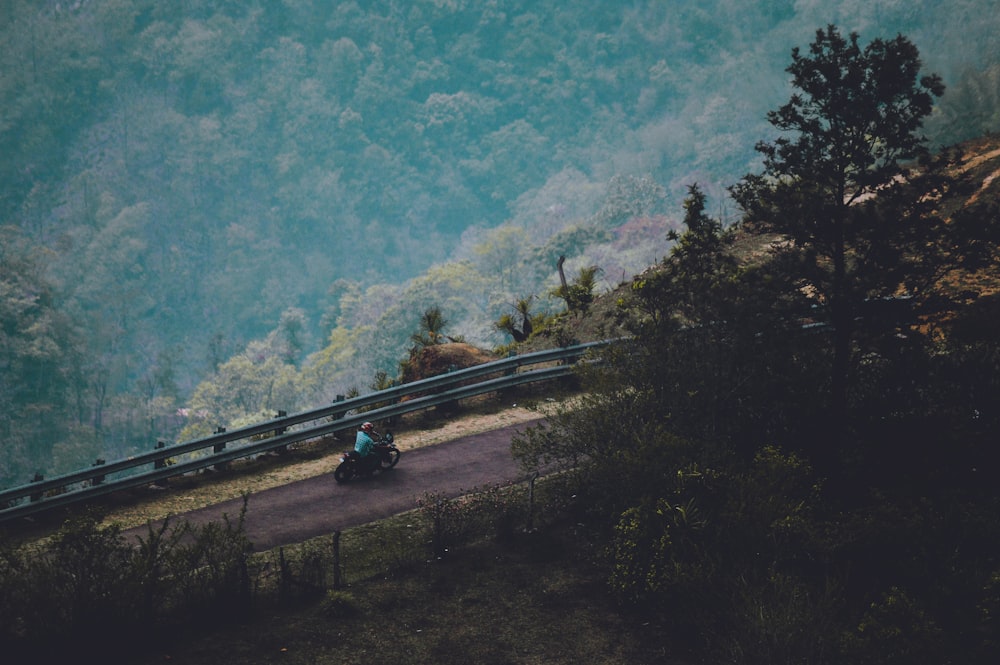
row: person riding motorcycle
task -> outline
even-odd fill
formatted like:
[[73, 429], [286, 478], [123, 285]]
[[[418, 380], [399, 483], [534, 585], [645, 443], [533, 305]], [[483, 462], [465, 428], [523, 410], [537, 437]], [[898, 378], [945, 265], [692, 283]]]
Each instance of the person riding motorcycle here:
[[372, 466], [378, 461], [373, 453], [373, 448], [375, 444], [373, 436], [375, 432], [373, 423], [369, 422], [364, 422], [356, 434], [355, 449], [361, 459], [361, 464]]

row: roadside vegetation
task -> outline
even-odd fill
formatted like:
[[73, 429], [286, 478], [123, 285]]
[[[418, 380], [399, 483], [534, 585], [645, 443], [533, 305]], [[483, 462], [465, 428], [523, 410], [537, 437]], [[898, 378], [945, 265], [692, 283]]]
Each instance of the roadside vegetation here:
[[[620, 604], [651, 617], [674, 640], [691, 640], [710, 663], [990, 663], [997, 657], [1000, 577], [1000, 497], [993, 472], [1000, 460], [1000, 347], [997, 334], [999, 206], [991, 182], [957, 151], [930, 157], [916, 132], [943, 88], [935, 76], [921, 74], [917, 50], [903, 37], [864, 44], [830, 26], [806, 49], [795, 49], [789, 70], [797, 94], [769, 116], [780, 138], [758, 144], [765, 166], [732, 189], [746, 215], [741, 225], [727, 229], [707, 214], [703, 193], [691, 187], [683, 230], [664, 264], [632, 282], [634, 337], [612, 349], [590, 378], [584, 405], [515, 440], [515, 452], [528, 467], [557, 460], [578, 472], [577, 505], [602, 532], [608, 588]], [[995, 158], [996, 140], [988, 139], [984, 151]]]
[[[1000, 491], [995, 481], [1000, 437], [1000, 205], [993, 173], [981, 170], [1000, 150], [994, 137], [983, 138], [979, 161], [954, 150], [929, 155], [918, 132], [944, 88], [935, 76], [922, 74], [918, 50], [903, 36], [865, 44], [829, 25], [806, 50], [794, 49], [788, 71], [797, 93], [768, 116], [779, 138], [757, 145], [765, 163], [731, 189], [745, 216], [734, 226], [710, 216], [703, 191], [692, 184], [671, 254], [612, 294], [592, 298], [592, 271], [559, 288], [568, 308], [559, 316], [535, 320], [527, 298], [496, 323], [521, 348], [564, 343], [623, 325], [630, 335], [581, 371], [582, 397], [513, 440], [513, 452], [528, 473], [555, 465], [560, 471], [532, 486], [479, 488], [457, 501], [427, 495], [416, 512], [319, 541], [251, 557], [237, 520], [202, 532], [151, 532], [138, 551], [120, 546], [115, 532], [85, 520], [68, 525], [43, 552], [4, 549], [1, 627], [8, 638], [39, 649], [55, 632], [90, 648], [107, 642], [108, 625], [135, 638], [115, 643], [137, 662], [372, 662], [839, 663], [880, 664], [993, 663], [1000, 644]], [[423, 348], [445, 340], [440, 312], [431, 311], [414, 343]]]

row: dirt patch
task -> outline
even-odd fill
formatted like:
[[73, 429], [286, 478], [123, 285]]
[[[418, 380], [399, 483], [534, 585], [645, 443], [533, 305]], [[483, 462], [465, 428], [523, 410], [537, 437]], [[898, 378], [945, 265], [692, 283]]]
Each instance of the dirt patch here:
[[411, 351], [409, 360], [403, 365], [402, 378], [403, 383], [408, 383], [479, 365], [498, 360], [496, 355], [488, 351], [478, 348], [466, 343], [454, 342], [443, 344], [436, 344]]

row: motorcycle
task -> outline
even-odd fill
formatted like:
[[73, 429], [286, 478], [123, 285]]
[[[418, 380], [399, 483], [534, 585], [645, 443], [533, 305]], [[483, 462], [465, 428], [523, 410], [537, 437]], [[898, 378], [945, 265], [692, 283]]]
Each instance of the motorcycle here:
[[345, 451], [340, 458], [340, 463], [334, 472], [334, 478], [339, 483], [344, 483], [355, 477], [367, 477], [390, 470], [398, 463], [401, 453], [394, 443], [394, 438], [391, 432], [387, 432], [375, 440], [371, 454], [363, 458], [354, 450]]

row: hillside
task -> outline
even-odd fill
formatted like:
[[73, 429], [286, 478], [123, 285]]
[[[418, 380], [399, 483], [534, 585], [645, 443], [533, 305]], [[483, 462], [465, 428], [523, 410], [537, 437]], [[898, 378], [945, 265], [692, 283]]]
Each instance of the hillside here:
[[[992, 215], [995, 220], [1000, 199], [1000, 135], [988, 135], [975, 140], [966, 142], [958, 146], [964, 156], [952, 172], [964, 182], [960, 195], [941, 202], [941, 210], [946, 216], [951, 217], [978, 206], [987, 215]], [[996, 295], [998, 288], [997, 276], [987, 271], [978, 271], [973, 267], [968, 270], [958, 270], [947, 276], [940, 286], [952, 293], [969, 292], [970, 297]]]
[[[997, 486], [979, 471], [995, 464], [996, 339], [989, 328], [967, 331], [970, 348], [954, 321], [997, 323], [969, 311], [997, 312], [998, 243], [986, 237], [986, 248], [948, 257], [959, 264], [919, 296], [933, 316], [879, 341], [884, 345], [858, 359], [857, 368], [875, 367], [854, 387], [860, 398], [851, 413], [854, 439], [825, 440], [820, 418], [826, 406], [812, 370], [824, 366], [822, 337], [790, 330], [788, 339], [770, 339], [754, 330], [713, 339], [715, 329], [640, 339], [626, 382], [575, 413], [552, 417], [553, 436], [538, 441], [576, 459], [581, 453], [601, 462], [579, 469], [585, 481], [557, 498], [543, 530], [512, 534], [509, 522], [488, 520], [490, 540], [427, 560], [401, 562], [411, 550], [415, 515], [386, 530], [369, 529], [361, 551], [385, 553], [399, 573], [330, 594], [306, 610], [268, 615], [269, 627], [175, 641], [155, 657], [194, 663], [217, 661], [221, 649], [245, 662], [264, 662], [275, 652], [326, 663], [356, 649], [358, 635], [384, 653], [400, 653], [441, 662], [465, 662], [470, 652], [504, 661], [513, 653], [545, 654], [546, 663], [579, 661], [576, 638], [556, 655], [551, 646], [582, 627], [605, 663], [683, 661], [687, 653], [741, 654], [737, 662], [846, 662], [838, 656], [852, 653], [862, 663], [931, 663], [961, 651], [972, 662], [989, 663], [997, 630], [985, 609], [996, 607]], [[1000, 151], [995, 137], [969, 143], [950, 171], [956, 185], [924, 195], [951, 224], [983, 223], [975, 230], [995, 229]], [[558, 317], [531, 342], [605, 337], [619, 328], [632, 289], [628, 282], [597, 297], [584, 314]], [[781, 239], [749, 228], [740, 229], [726, 249], [744, 268], [768, 265]], [[684, 400], [710, 408], [718, 388], [737, 393], [724, 411], [685, 410]], [[400, 620], [391, 641], [370, 626], [390, 606]], [[684, 365], [705, 339], [718, 351], [703, 364]], [[456, 361], [447, 351], [475, 355], [466, 344], [444, 345], [427, 356]], [[709, 424], [709, 436], [689, 439], [692, 419]], [[728, 354], [729, 347], [750, 343], [761, 354]], [[282, 555], [275, 560], [285, 577], [297, 568]], [[768, 416], [802, 411], [807, 418], [772, 421]], [[636, 446], [618, 446], [615, 435], [635, 435]], [[404, 533], [407, 546], [387, 541], [387, 533]], [[493, 510], [511, 506], [487, 492]], [[514, 446], [521, 456], [532, 444], [530, 436]], [[910, 331], [935, 333], [912, 344]], [[461, 430], [482, 419], [451, 423]], [[435, 513], [440, 521], [463, 513]], [[746, 381], [731, 386], [732, 372]], [[647, 270], [645, 280], [668, 264]], [[333, 637], [331, 623], [346, 632]]]
[[[581, 343], [631, 335], [628, 318], [634, 310], [633, 280], [629, 280], [598, 294], [585, 312], [564, 313], [551, 319], [545, 329], [517, 347], [521, 353], [557, 347], [561, 342]], [[955, 147], [956, 162], [946, 171], [957, 182], [939, 202], [941, 213], [950, 217], [978, 206], [988, 215], [991, 207], [995, 215], [1000, 195], [1000, 136], [985, 136]], [[991, 317], [988, 312], [1000, 309], [1000, 248], [994, 245], [993, 262], [949, 271], [933, 286], [932, 291], [945, 298], [950, 307], [956, 306], [985, 312], [973, 318], [983, 324], [999, 325], [1000, 317]], [[506, 405], [488, 399], [437, 421], [432, 413], [432, 429], [422, 429], [423, 416], [412, 418], [401, 440], [404, 446], [420, 446], [490, 427], [494, 424], [507, 424], [536, 417], [539, 411]], [[443, 344], [429, 347], [414, 357], [403, 376], [406, 381], [437, 375], [455, 367], [464, 367], [491, 360], [494, 355], [466, 344]], [[771, 256], [770, 249], [778, 240], [775, 236], [739, 229], [729, 250], [743, 262], [758, 265], [767, 262]], [[327, 457], [286, 471], [268, 472], [268, 484], [330, 471], [333, 462]], [[923, 316], [916, 329], [928, 334], [940, 334], [942, 325], [955, 318], [946, 311], [935, 310]], [[240, 487], [250, 487], [251, 478], [221, 485], [214, 483], [201, 494], [204, 498], [238, 496]], [[642, 279], [662, 268], [654, 264], [635, 279]], [[267, 487], [254, 479], [251, 486], [258, 488]], [[938, 303], [938, 299], [927, 295], [926, 301]]]
[[[945, 170], [946, 176], [955, 180], [944, 195], [937, 195], [939, 214], [949, 220], [964, 213], [972, 213], [988, 222], [997, 217], [1000, 204], [1000, 135], [987, 135], [961, 143], [949, 149], [954, 161]], [[1000, 249], [994, 236], [994, 244], [972, 263], [955, 256], [956, 267], [941, 275], [922, 297], [931, 304], [923, 314], [921, 330], [928, 334], [939, 332], [938, 325], [949, 320], [948, 312], [955, 306], [987, 309], [1000, 307]], [[524, 344], [521, 348], [533, 350], [556, 347], [562, 339], [583, 342], [612, 338], [629, 334], [627, 319], [629, 310], [634, 304], [633, 285], [636, 279], [645, 279], [663, 268], [659, 265], [652, 265], [635, 277], [597, 295], [586, 313], [568, 313], [557, 318], [545, 332]], [[772, 251], [783, 239], [772, 234], [762, 233], [749, 226], [737, 229], [729, 250], [742, 264], [759, 266], [767, 263], [773, 255]]]
[[[0, 153], [0, 275], [9, 358], [0, 392], [0, 428], [12, 432], [0, 463], [0, 485], [146, 450], [157, 442], [321, 403], [342, 392], [366, 389], [376, 372], [394, 374], [422, 310], [439, 304], [459, 335], [485, 348], [505, 342], [489, 325], [530, 293], [554, 313], [555, 259], [565, 254], [569, 272], [597, 264], [609, 289], [661, 257], [688, 184], [700, 182], [731, 222], [724, 189], [754, 163], [753, 144], [768, 134], [765, 112], [785, 94], [787, 53], [831, 20], [864, 36], [907, 34], [919, 45], [927, 70], [941, 73], [950, 88], [927, 127], [934, 146], [995, 130], [998, 17], [984, 0], [908, 3], [640, 2], [636, 3], [466, 2], [279, 3], [37, 2], [11, 0], [0, 13]], [[215, 387], [240, 380], [238, 406]], [[183, 415], [204, 411], [212, 422], [192, 422]]]
[[[129, 507], [130, 497], [120, 497], [125, 505], [116, 505], [109, 519], [136, 525], [151, 517], [239, 496], [244, 491], [257, 491], [297, 479], [330, 472], [335, 464], [334, 455], [343, 444], [330, 440], [307, 446], [291, 459], [266, 458], [241, 467], [235, 478], [204, 475], [175, 481], [170, 492], [158, 496], [155, 490], [137, 495], [138, 508]], [[545, 327], [526, 342], [515, 346], [520, 353], [556, 347], [566, 343], [582, 343], [631, 335], [630, 321], [636, 302], [633, 283], [661, 270], [662, 264], [652, 265], [634, 278], [597, 294], [585, 312], [564, 312], [550, 318]], [[932, 309], [924, 313], [916, 329], [932, 335], [941, 334], [942, 326], [954, 319], [954, 306], [983, 312], [970, 318], [980, 325], [997, 325], [998, 318], [990, 315], [1000, 307], [997, 295], [1000, 291], [1000, 251], [993, 249], [992, 260], [946, 272], [931, 291], [941, 297], [923, 296]], [[401, 429], [403, 449], [427, 445], [501, 425], [532, 419], [545, 410], [545, 402], [540, 404], [528, 393], [526, 400], [536, 405], [532, 409], [506, 405], [489, 396], [448, 414], [434, 413], [409, 416], [395, 426]], [[985, 136], [955, 147], [956, 162], [946, 171], [957, 182], [938, 202], [941, 212], [950, 218], [977, 207], [995, 212], [1000, 193], [1000, 136]], [[430, 345], [412, 355], [401, 371], [400, 380], [408, 382], [496, 359], [494, 352], [465, 343]], [[729, 250], [747, 265], [760, 265], [769, 261], [772, 246], [781, 240], [772, 235], [758, 233], [751, 229], [738, 229]], [[937, 309], [942, 301], [949, 304], [946, 310]]]

